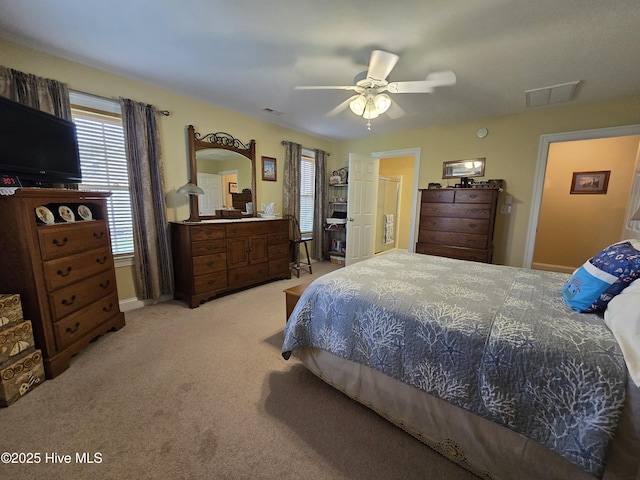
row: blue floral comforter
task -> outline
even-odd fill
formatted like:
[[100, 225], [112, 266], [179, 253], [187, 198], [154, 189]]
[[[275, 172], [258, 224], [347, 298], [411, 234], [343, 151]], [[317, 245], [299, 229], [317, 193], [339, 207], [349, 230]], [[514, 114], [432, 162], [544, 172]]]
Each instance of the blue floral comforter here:
[[304, 292], [286, 326], [282, 354], [287, 360], [292, 351], [304, 347], [317, 347], [343, 358], [369, 366], [399, 380], [521, 433], [557, 452], [595, 476], [602, 474], [609, 443], [613, 437], [624, 401], [626, 370], [622, 354], [613, 336], [598, 315], [573, 312], [562, 300], [561, 289], [569, 275], [478, 263], [401, 252], [377, 257], [333, 272], [317, 279]]

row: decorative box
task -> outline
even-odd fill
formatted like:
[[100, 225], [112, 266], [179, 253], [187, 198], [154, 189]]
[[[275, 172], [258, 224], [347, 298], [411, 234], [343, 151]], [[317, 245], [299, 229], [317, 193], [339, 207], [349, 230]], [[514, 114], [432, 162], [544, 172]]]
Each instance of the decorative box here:
[[0, 330], [20, 322], [23, 320], [23, 314], [21, 302], [19, 294], [0, 294]]
[[34, 388], [45, 381], [45, 376], [42, 356], [42, 352], [38, 349], [31, 353], [0, 369], [0, 406], [7, 407], [15, 402]]
[[34, 348], [34, 339], [31, 321], [28, 320], [11, 327], [0, 330], [0, 369], [6, 362], [10, 361], [21, 353]]

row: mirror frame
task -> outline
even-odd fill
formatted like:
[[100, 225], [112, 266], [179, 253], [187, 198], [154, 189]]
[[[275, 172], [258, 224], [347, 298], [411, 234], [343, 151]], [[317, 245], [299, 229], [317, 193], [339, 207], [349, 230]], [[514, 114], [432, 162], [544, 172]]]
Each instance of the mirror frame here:
[[[204, 135], [199, 134], [191, 124], [187, 128], [188, 134], [188, 142], [189, 156], [190, 182], [197, 185], [197, 167], [196, 152], [203, 149], [218, 148], [236, 152], [250, 160], [251, 164], [252, 179], [251, 180], [252, 200], [254, 207], [251, 217], [256, 215], [256, 177], [255, 140], [251, 139], [248, 145], [243, 143], [229, 134], [223, 132], [211, 133]], [[188, 222], [198, 222], [203, 219], [207, 219], [220, 218], [215, 215], [199, 216], [199, 206], [198, 195], [189, 195], [190, 215]]]
[[[442, 178], [445, 179], [475, 177], [483, 177], [485, 173], [485, 166], [486, 158], [472, 158], [470, 159], [450, 161], [443, 162], [443, 173]], [[470, 162], [479, 163], [479, 167], [468, 167], [464, 165]], [[454, 168], [457, 173], [452, 173]]]

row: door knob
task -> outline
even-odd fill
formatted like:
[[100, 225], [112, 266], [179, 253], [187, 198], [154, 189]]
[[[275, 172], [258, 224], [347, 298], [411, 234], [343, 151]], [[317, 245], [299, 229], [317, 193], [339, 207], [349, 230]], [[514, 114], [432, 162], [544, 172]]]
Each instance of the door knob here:
[[352, 222], [355, 220], [353, 218], [349, 218], [349, 221]]

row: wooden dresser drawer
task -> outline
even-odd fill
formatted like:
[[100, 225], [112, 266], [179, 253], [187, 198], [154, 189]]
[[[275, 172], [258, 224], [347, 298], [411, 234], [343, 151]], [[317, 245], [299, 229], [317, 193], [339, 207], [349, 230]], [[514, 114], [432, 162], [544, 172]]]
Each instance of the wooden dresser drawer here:
[[217, 239], [224, 239], [225, 235], [225, 225], [199, 225], [190, 227], [191, 239], [193, 242], [206, 240]]
[[78, 281], [89, 277], [106, 270], [113, 269], [113, 264], [110, 247], [107, 247], [82, 253], [68, 257], [49, 261], [43, 263], [43, 267], [46, 285], [48, 291], [52, 291], [72, 284]]
[[456, 191], [453, 190], [429, 189], [427, 190], [422, 190], [422, 194], [421, 201], [424, 203], [428, 202], [437, 203], [443, 202], [446, 203], [450, 203], [454, 201]]
[[42, 226], [38, 228], [41, 258], [45, 260], [71, 255], [78, 252], [90, 250], [109, 245], [109, 232], [105, 221], [92, 221], [69, 225], [61, 224], [63, 225]]
[[421, 216], [428, 216], [449, 217], [482, 219], [490, 219], [492, 215], [492, 204], [456, 203], [422, 203], [421, 208]]
[[268, 278], [268, 263], [266, 262], [260, 264], [237, 268], [229, 269], [228, 272], [228, 282], [230, 287], [240, 287], [255, 284], [264, 281]]
[[218, 253], [211, 255], [206, 255], [193, 258], [193, 272], [194, 276], [210, 274], [216, 272], [225, 271], [227, 267], [226, 252]]
[[455, 191], [455, 203], [484, 203], [488, 204], [492, 203], [494, 195], [496, 194], [496, 190], [468, 189], [459, 189]]
[[268, 231], [270, 234], [275, 233], [282, 233], [286, 234], [288, 240], [289, 228], [289, 220], [283, 219], [278, 220], [267, 221], [268, 227]]
[[192, 250], [191, 252], [193, 256], [206, 255], [217, 253], [221, 253], [226, 251], [226, 242], [223, 237], [222, 239], [216, 239], [208, 241], [200, 241], [192, 243]]
[[288, 258], [289, 254], [289, 243], [288, 241], [285, 243], [279, 243], [273, 244], [269, 243], [268, 250], [268, 257], [270, 261], [276, 259]]
[[267, 234], [269, 229], [268, 221], [256, 221], [252, 222], [239, 222], [226, 224], [226, 234], [227, 238], [232, 237], [263, 235]]
[[472, 261], [491, 263], [493, 249], [476, 249], [429, 244], [418, 242], [416, 245], [416, 253], [433, 255]]
[[194, 277], [194, 294], [196, 295], [217, 290], [225, 289], [227, 286], [227, 275], [226, 271], [206, 275], [202, 275]]
[[420, 230], [419, 235], [418, 242], [432, 243], [437, 244], [482, 249], [487, 248], [489, 239], [487, 235], [480, 235], [455, 232], [429, 231], [424, 231]]
[[425, 216], [420, 218], [420, 230], [433, 231], [443, 231], [480, 234], [487, 235], [489, 231], [489, 219], [483, 219], [462, 218], [440, 217], [429, 217]]
[[61, 289], [49, 294], [49, 303], [54, 319], [60, 319], [80, 309], [106, 295], [116, 290], [116, 285], [115, 272], [112, 270], [108, 270], [93, 277]]
[[69, 316], [64, 319], [54, 323], [54, 332], [59, 349], [65, 348], [93, 329], [97, 327], [119, 312], [117, 293], [112, 293], [106, 297], [83, 309]]

